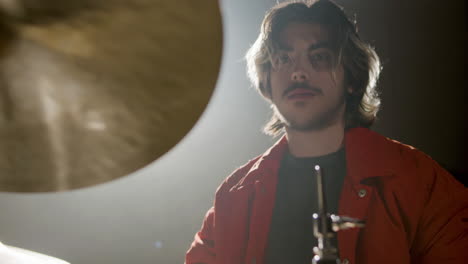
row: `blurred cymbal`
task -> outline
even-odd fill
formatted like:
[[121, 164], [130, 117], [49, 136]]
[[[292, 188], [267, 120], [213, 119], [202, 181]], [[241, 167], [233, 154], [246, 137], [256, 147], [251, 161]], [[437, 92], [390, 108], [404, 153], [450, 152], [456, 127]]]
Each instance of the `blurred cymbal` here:
[[5, 264], [69, 264], [69, 263], [59, 259], [46, 255], [24, 249], [6, 245], [0, 242], [0, 263]]
[[127, 175], [157, 159], [175, 145], [193, 126], [205, 108], [215, 86], [220, 65], [222, 45], [222, 27], [218, 1], [168, 0], [24, 0], [20, 1], [0, 0], [0, 191], [23, 192], [61, 191], [89, 186]]

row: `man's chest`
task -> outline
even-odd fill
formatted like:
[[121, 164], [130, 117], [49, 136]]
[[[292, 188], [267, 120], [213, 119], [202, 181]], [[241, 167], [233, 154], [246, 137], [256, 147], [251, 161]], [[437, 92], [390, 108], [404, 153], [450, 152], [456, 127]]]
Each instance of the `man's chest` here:
[[[390, 202], [371, 186], [365, 185], [356, 186], [345, 178], [340, 194], [338, 214], [365, 220], [367, 227], [360, 229], [355, 229], [338, 232], [340, 256], [355, 264], [357, 259], [361, 263], [410, 263], [409, 246], [406, 238], [406, 234], [402, 220], [394, 209]], [[220, 252], [228, 252], [219, 258], [224, 260], [219, 263], [248, 263], [253, 260], [257, 263], [266, 263], [266, 255], [269, 239], [274, 221], [275, 204], [278, 185], [270, 182], [256, 181], [253, 184], [232, 192], [224, 202], [224, 208], [219, 219], [217, 229], [219, 235], [226, 244], [218, 246], [229, 249], [225, 251], [220, 248]], [[304, 234], [301, 239], [310, 243], [310, 233], [304, 228]], [[284, 229], [290, 228], [292, 222], [288, 222]], [[222, 220], [229, 217], [229, 221]]]

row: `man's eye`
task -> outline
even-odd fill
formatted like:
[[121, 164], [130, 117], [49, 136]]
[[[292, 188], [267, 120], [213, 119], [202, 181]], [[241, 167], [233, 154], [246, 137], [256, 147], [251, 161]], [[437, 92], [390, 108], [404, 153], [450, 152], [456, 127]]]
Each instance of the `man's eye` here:
[[331, 61], [331, 55], [325, 52], [321, 52], [323, 53], [317, 53], [310, 56], [310, 59], [313, 61], [319, 62], [328, 61], [328, 62]]
[[287, 54], [283, 54], [279, 56], [279, 62], [283, 64], [286, 63], [288, 63], [290, 60], [289, 56]]
[[273, 61], [273, 67], [277, 68], [279, 69], [284, 67], [290, 64], [291, 60], [290, 56], [288, 54], [284, 53], [280, 54], [278, 54]]
[[315, 69], [320, 71], [321, 70], [329, 70], [332, 66], [332, 56], [330, 53], [326, 52], [318, 52], [320, 53], [315, 53], [309, 56], [309, 58], [310, 62]]

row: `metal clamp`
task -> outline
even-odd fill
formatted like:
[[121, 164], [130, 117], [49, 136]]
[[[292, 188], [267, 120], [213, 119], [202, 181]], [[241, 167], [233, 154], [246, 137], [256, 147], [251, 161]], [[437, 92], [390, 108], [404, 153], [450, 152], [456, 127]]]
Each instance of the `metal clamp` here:
[[324, 190], [324, 180], [320, 166], [317, 165], [314, 167], [316, 176], [317, 184], [318, 213], [313, 214], [313, 221], [314, 235], [317, 239], [317, 246], [313, 250], [315, 255], [312, 260], [312, 264], [341, 264], [337, 245], [333, 245], [332, 242], [336, 236], [336, 231], [352, 228], [361, 228], [365, 226], [365, 222], [361, 220], [348, 217], [335, 215], [327, 213], [326, 200]]

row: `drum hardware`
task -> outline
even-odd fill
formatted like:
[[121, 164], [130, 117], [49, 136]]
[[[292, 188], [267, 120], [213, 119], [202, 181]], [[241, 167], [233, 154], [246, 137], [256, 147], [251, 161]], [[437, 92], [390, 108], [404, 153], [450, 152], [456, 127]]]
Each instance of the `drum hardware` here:
[[315, 255], [312, 260], [312, 264], [341, 264], [341, 261], [339, 257], [338, 245], [334, 245], [332, 241], [336, 241], [337, 233], [339, 230], [343, 230], [351, 228], [361, 228], [365, 226], [365, 221], [344, 216], [339, 216], [327, 213], [327, 206], [326, 202], [324, 178], [320, 166], [316, 165], [314, 168], [315, 172], [317, 187], [318, 209], [318, 213], [313, 213], [313, 229], [314, 235], [317, 240], [317, 247], [314, 247], [313, 251]]

